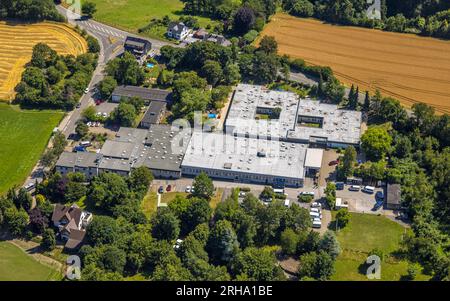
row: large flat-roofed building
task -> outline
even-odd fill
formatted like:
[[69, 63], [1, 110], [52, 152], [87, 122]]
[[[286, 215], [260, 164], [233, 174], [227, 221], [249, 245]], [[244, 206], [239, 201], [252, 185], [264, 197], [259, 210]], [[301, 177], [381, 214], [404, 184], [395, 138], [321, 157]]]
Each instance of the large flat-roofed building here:
[[261, 86], [239, 84], [234, 94], [225, 125], [226, 133], [234, 135], [261, 139], [274, 138], [284, 141], [309, 144], [318, 147], [345, 147], [349, 145], [359, 146], [361, 133], [361, 112], [339, 109], [337, 105], [321, 103], [320, 101], [309, 99], [301, 99], [294, 93], [290, 92], [269, 90]]
[[302, 187], [305, 173], [304, 166], [304, 162], [307, 146], [303, 144], [290, 143], [273, 140], [238, 137], [216, 133], [194, 132], [188, 146], [181, 166], [183, 175], [190, 176], [195, 176], [202, 172], [213, 178], [239, 182], [272, 185], [277, 186]]
[[90, 179], [97, 175], [97, 168], [102, 156], [99, 154], [88, 152], [63, 152], [60, 156], [56, 164], [56, 171], [63, 175], [74, 172], [78, 172], [83, 173], [86, 177], [86, 179]]
[[56, 165], [56, 170], [62, 174], [78, 171], [85, 173], [89, 179], [103, 172], [112, 172], [124, 176], [129, 175], [132, 170], [141, 166], [145, 166], [150, 169], [155, 178], [162, 178], [175, 179], [181, 177], [181, 163], [190, 138], [190, 132], [183, 133], [169, 125], [152, 125], [149, 130], [123, 127], [121, 127], [113, 140], [107, 140], [98, 154], [88, 152], [76, 153], [64, 152], [60, 157]]
[[322, 103], [315, 100], [307, 99], [301, 99], [299, 103], [296, 123], [293, 130], [288, 131], [287, 136], [287, 140], [302, 143], [308, 143], [315, 146], [338, 147], [345, 147], [349, 145], [359, 146], [361, 134], [361, 125], [362, 117], [361, 112], [350, 110], [339, 109], [337, 105]]
[[114, 90], [111, 97], [111, 102], [119, 103], [123, 99], [128, 99], [134, 97], [139, 97], [144, 101], [147, 106], [151, 101], [170, 102], [172, 93], [170, 91], [158, 89], [150, 89], [142, 87], [125, 85], [117, 86]]

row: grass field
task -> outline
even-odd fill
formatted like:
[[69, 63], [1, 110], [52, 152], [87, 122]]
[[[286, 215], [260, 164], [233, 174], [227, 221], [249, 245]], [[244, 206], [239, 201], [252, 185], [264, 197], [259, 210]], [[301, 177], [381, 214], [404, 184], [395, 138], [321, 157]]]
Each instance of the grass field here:
[[[154, 18], [160, 19], [167, 15], [172, 19], [177, 19], [183, 14], [182, 10], [184, 6], [180, 0], [89, 0], [92, 2], [96, 3], [97, 11], [94, 15], [94, 18], [99, 21], [128, 31], [135, 32], [139, 29], [147, 25]], [[195, 16], [203, 27], [214, 22], [208, 18]]]
[[70, 54], [77, 55], [87, 51], [87, 46], [86, 41], [68, 26], [61, 23], [47, 23], [25, 24], [10, 22], [0, 22], [0, 100], [4, 100], [8, 101], [13, 99], [15, 94], [14, 91], [15, 86], [20, 82], [21, 75], [25, 65], [31, 60], [32, 49], [34, 45], [40, 42], [46, 43], [60, 54]]
[[8, 105], [0, 102], [0, 195], [6, 192], [9, 188], [16, 184], [21, 185], [26, 178], [39, 158], [45, 147], [53, 129], [59, 122], [64, 114], [60, 112], [49, 111], [20, 110], [17, 106]]
[[61, 276], [59, 272], [49, 267], [38, 262], [19, 248], [10, 243], [4, 241], [0, 241], [0, 281], [37, 281], [60, 280]]
[[368, 89], [373, 92], [378, 89], [386, 96], [391, 96], [398, 99], [407, 107], [420, 101], [427, 103], [435, 107], [438, 113], [450, 113], [450, 41], [446, 41], [409, 34], [394, 33], [355, 27], [331, 25], [316, 20], [297, 18], [286, 14], [278, 13], [273, 17], [260, 36], [268, 35], [274, 36], [278, 42], [280, 53], [302, 58], [308, 63], [329, 66], [333, 69], [337, 77], [347, 85], [355, 84], [360, 86], [360, 91]]
[[[362, 269], [363, 265], [370, 251], [375, 248], [383, 250], [385, 257], [381, 265], [381, 280], [390, 281], [394, 281], [401, 280], [407, 273], [408, 261], [397, 258], [391, 254], [399, 249], [399, 244], [405, 231], [404, 227], [382, 216], [363, 214], [351, 213], [351, 219], [349, 224], [343, 229], [338, 232], [337, 236], [343, 252], [339, 256], [335, 265], [336, 271], [331, 280], [367, 280], [364, 269]], [[419, 273], [416, 280], [428, 280], [428, 276]]]

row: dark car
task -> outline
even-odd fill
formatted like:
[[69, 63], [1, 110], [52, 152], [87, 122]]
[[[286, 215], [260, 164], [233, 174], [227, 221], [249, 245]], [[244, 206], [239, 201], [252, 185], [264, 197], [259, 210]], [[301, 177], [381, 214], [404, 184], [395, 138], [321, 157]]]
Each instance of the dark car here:
[[158, 190], [158, 191], [160, 194], [164, 192], [164, 187], [162, 186], [160, 186]]
[[170, 192], [172, 187], [170, 186], [172, 185], [168, 185], [166, 188], [166, 191], [169, 192]]
[[339, 160], [334, 160], [329, 162], [329, 166], [338, 165], [339, 164]]
[[337, 190], [343, 190], [344, 188], [344, 183], [342, 182], [337, 182], [335, 183], [336, 189]]
[[380, 191], [376, 192], [375, 196], [376, 200], [382, 200], [384, 199], [384, 195], [383, 191]]
[[381, 208], [383, 207], [384, 202], [382, 201], [377, 201], [375, 205], [372, 210], [375, 211], [376, 211]]

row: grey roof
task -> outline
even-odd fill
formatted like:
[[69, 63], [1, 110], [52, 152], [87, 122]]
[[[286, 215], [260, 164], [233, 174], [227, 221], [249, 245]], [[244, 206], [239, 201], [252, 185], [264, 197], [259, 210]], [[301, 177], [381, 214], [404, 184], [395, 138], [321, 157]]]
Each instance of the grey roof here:
[[[146, 166], [151, 169], [174, 171], [180, 171], [181, 162], [190, 139], [190, 133], [181, 134], [177, 128], [174, 128], [170, 125], [155, 125], [157, 124], [151, 126], [148, 132], [145, 145], [138, 157], [134, 166], [138, 167], [142, 165]], [[176, 135], [183, 135], [183, 139], [175, 140], [173, 138], [180, 138]], [[172, 143], [178, 141], [179, 145], [172, 145]], [[173, 146], [177, 146], [178, 149], [174, 149]]]
[[162, 112], [165, 108], [166, 107], [166, 103], [158, 101], [152, 101], [148, 107], [141, 121], [141, 122], [150, 124], [154, 124], [158, 123], [159, 117]]
[[388, 204], [399, 205], [401, 202], [401, 185], [399, 184], [388, 184], [387, 187], [387, 196], [386, 200]]
[[147, 40], [142, 39], [140, 38], [128, 36], [126, 39], [125, 44], [125, 46], [130, 46], [134, 48], [135, 47], [144, 48], [147, 46], [151, 46], [151, 43]]
[[95, 153], [89, 152], [63, 152], [60, 156], [55, 166], [74, 168], [75, 167], [85, 167], [83, 168], [94, 166], [97, 164], [101, 155]]
[[[327, 104], [311, 99], [301, 99], [295, 93], [283, 91], [277, 91], [269, 90], [262, 86], [258, 86], [245, 84], [239, 84], [237, 88], [230, 107], [225, 125], [228, 133], [243, 135], [248, 135], [251, 137], [274, 137], [296, 142], [307, 142], [316, 137], [322, 138], [330, 142], [350, 144], [359, 144], [361, 132], [361, 123], [362, 117], [361, 112], [339, 109], [337, 105]], [[279, 119], [257, 119], [257, 109], [268, 109], [281, 108]], [[300, 116], [304, 116], [316, 118], [323, 120], [321, 127], [313, 127], [300, 123]]]
[[171, 93], [170, 91], [158, 89], [150, 89], [142, 87], [132, 86], [117, 86], [114, 90], [112, 94], [114, 96], [124, 97], [128, 98], [133, 97], [139, 97], [147, 101], [159, 101], [166, 102], [170, 101]]
[[135, 146], [133, 143], [120, 141], [111, 140], [107, 140], [102, 147], [101, 152], [104, 157], [123, 159], [129, 159], [132, 155], [133, 152], [135, 148]]
[[187, 28], [187, 27], [184, 23], [180, 22], [171, 22], [168, 27], [168, 30], [175, 34], [181, 34], [183, 30], [186, 30]]
[[114, 170], [119, 171], [129, 172], [131, 170], [131, 166], [129, 160], [123, 159], [112, 158], [104, 157], [101, 161], [99, 165], [99, 169], [109, 170], [114, 171]]
[[300, 179], [304, 179], [304, 161], [307, 148], [305, 144], [290, 143], [271, 140], [237, 137], [220, 133], [215, 133], [195, 132], [192, 137], [182, 163], [182, 167], [196, 167], [214, 170], [230, 170], [235, 172], [266, 175], [271, 175], [277, 177]]

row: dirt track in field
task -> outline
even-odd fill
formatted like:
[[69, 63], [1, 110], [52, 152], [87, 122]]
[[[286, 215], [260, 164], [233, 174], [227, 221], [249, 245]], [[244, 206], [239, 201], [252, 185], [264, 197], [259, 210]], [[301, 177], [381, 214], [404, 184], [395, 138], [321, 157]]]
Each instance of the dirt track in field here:
[[60, 54], [67, 54], [78, 55], [87, 51], [87, 45], [84, 39], [80, 36], [66, 24], [58, 23], [51, 23], [47, 22], [34, 24], [26, 24], [7, 22], [0, 22], [0, 100], [4, 100], [8, 101], [14, 99], [14, 88], [20, 81], [25, 64], [30, 61], [33, 47], [37, 43], [41, 42], [45, 43]]
[[280, 53], [304, 59], [309, 64], [330, 66], [338, 78], [347, 85], [355, 84], [359, 86], [361, 91], [368, 90], [374, 92], [377, 88], [386, 96], [395, 97], [408, 107], [417, 102], [424, 102], [433, 106], [438, 113], [450, 113], [450, 41], [436, 39], [408, 34], [391, 33], [362, 28], [325, 24], [316, 20], [298, 18], [279, 13], [274, 16], [261, 35], [267, 35], [274, 36], [278, 43]]

